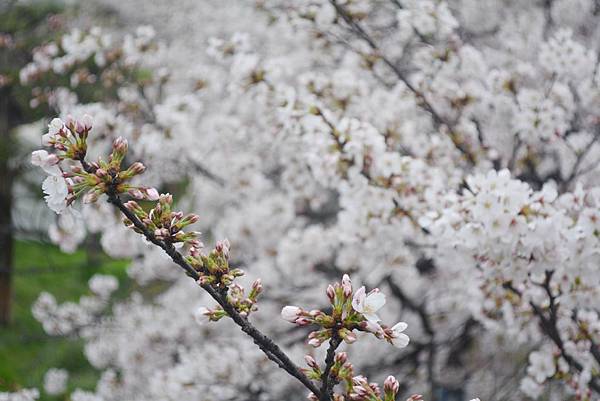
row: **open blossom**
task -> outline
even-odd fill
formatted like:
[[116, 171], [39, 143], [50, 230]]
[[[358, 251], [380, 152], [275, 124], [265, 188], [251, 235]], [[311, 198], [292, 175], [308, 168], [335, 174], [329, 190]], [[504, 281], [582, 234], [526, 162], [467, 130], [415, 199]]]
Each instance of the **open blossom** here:
[[53, 154], [49, 154], [46, 150], [38, 150], [31, 153], [31, 163], [36, 166], [41, 167], [47, 174], [57, 176], [61, 176], [61, 171], [57, 165], [60, 160], [57, 156]]
[[397, 348], [402, 348], [406, 347], [409, 343], [410, 339], [407, 335], [402, 332], [408, 327], [407, 323], [403, 322], [399, 322], [391, 328], [390, 342]]
[[378, 310], [382, 308], [386, 300], [384, 294], [377, 289], [373, 290], [368, 294], [366, 294], [366, 290], [364, 286], [360, 287], [354, 295], [352, 302], [352, 306], [354, 310], [364, 315], [365, 318], [371, 322], [376, 323], [381, 320], [376, 313]]
[[61, 131], [65, 129], [65, 125], [60, 118], [55, 118], [51, 120], [48, 126], [48, 132], [42, 136], [42, 146], [50, 146], [54, 137], [60, 133]]
[[58, 214], [66, 210], [67, 206], [68, 186], [64, 178], [60, 177], [61, 176], [50, 175], [43, 181], [42, 188], [46, 195], [45, 198], [49, 208]]

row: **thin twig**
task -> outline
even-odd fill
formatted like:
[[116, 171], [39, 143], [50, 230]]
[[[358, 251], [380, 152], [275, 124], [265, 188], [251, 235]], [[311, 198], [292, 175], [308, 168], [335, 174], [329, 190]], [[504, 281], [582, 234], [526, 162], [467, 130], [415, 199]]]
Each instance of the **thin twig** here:
[[[548, 319], [541, 307], [531, 301], [529, 302], [534, 314], [539, 320], [542, 331], [552, 340], [559, 350], [562, 356], [569, 366], [579, 372], [583, 371], [583, 365], [565, 350], [564, 342], [563, 341], [556, 325], [556, 318], [557, 308], [553, 299], [551, 297], [551, 315]], [[593, 390], [600, 395], [600, 383], [597, 377], [592, 377], [588, 385]], [[509, 281], [502, 286], [522, 298], [522, 293], [511, 284]], [[552, 275], [547, 273], [545, 283], [542, 285], [549, 288], [549, 278]]]
[[427, 99], [425, 95], [413, 85], [403, 71], [393, 62], [383, 54], [373, 38], [365, 31], [361, 25], [352, 18], [342, 5], [338, 4], [336, 0], [329, 0], [330, 4], [334, 7], [337, 13], [346, 23], [362, 40], [366, 42], [379, 58], [384, 62], [415, 96], [417, 100], [417, 104], [432, 116], [435, 127], [446, 126], [450, 131], [450, 138], [455, 146], [465, 157], [470, 165], [475, 165], [476, 161], [475, 157], [466, 146], [453, 136], [456, 132], [455, 124], [441, 115]]

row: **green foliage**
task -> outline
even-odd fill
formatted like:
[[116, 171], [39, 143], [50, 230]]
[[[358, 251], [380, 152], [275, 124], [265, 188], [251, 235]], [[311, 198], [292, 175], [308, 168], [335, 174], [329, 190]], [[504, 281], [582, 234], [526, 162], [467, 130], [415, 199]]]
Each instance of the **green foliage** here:
[[[71, 255], [63, 254], [54, 246], [32, 242], [18, 241], [15, 250], [16, 262], [14, 279], [14, 313], [13, 324], [6, 328], [0, 328], [0, 391], [15, 390], [20, 388], [35, 387], [41, 388], [44, 374], [49, 368], [58, 367], [67, 369], [70, 375], [69, 388], [93, 389], [99, 375], [89, 364], [83, 354], [83, 343], [78, 340], [51, 337], [45, 334], [41, 326], [31, 315], [31, 306], [41, 292], [46, 291], [55, 295], [58, 301], [77, 300], [81, 295], [88, 294], [87, 282], [90, 276], [96, 273], [111, 274], [119, 278], [120, 288], [117, 297], [124, 297], [129, 291], [130, 283], [125, 273], [126, 261], [113, 261], [102, 254], [97, 268], [89, 268], [86, 254], [83, 250]], [[64, 397], [50, 397], [42, 393], [42, 400], [56, 400]]]

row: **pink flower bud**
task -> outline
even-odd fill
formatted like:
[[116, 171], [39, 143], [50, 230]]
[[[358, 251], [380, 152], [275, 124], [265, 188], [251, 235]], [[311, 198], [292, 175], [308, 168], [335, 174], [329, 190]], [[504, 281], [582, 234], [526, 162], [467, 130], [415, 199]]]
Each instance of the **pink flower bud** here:
[[326, 292], [327, 295], [330, 301], [333, 302], [335, 297], [335, 290], [333, 286], [332, 285], [328, 285]]
[[347, 361], [347, 356], [346, 352], [340, 352], [335, 355], [335, 362], [342, 365]]
[[134, 162], [129, 168], [132, 174], [137, 175], [141, 174], [145, 171], [146, 167], [140, 162]]
[[306, 364], [310, 367], [314, 369], [319, 369], [318, 363], [316, 361], [311, 355], [305, 355], [304, 357]]
[[308, 341], [308, 345], [310, 345], [316, 348], [320, 346], [321, 345], [321, 341], [320, 340], [316, 338], [313, 338]]
[[295, 323], [298, 318], [303, 312], [304, 311], [300, 308], [295, 306], [286, 306], [282, 309], [281, 314], [282, 318], [287, 321], [293, 323]]
[[385, 379], [384, 384], [384, 391], [386, 395], [391, 394], [394, 398], [395, 396], [399, 390], [399, 384], [395, 377], [390, 375]]
[[357, 336], [354, 332], [344, 328], [343, 328], [339, 330], [338, 329], [338, 333], [343, 340], [348, 344], [352, 344], [353, 343], [357, 340]]
[[312, 321], [307, 318], [303, 317], [298, 317], [300, 318], [296, 319], [295, 324], [297, 324], [299, 326], [305, 326], [312, 323]]
[[159, 199], [159, 195], [158, 191], [154, 188], [144, 188], [145, 196], [146, 199], [152, 201], [156, 201]]
[[80, 135], [84, 133], [85, 129], [85, 127], [81, 122], [77, 121], [75, 124], [75, 131]]
[[93, 122], [93, 121], [92, 117], [88, 114], [84, 114], [84, 115], [82, 118], [82, 122], [84, 126], [87, 131], [91, 130]]
[[128, 147], [128, 142], [125, 138], [121, 137], [119, 137], [113, 141], [113, 149], [118, 152], [123, 154], [127, 153]]
[[133, 198], [138, 199], [144, 199], [144, 194], [137, 188], [132, 188], [128, 190], [128, 192]]
[[352, 295], [352, 286], [350, 278], [347, 274], [344, 274], [342, 280], [342, 285], [344, 293], [344, 296], [348, 298], [349, 297]]
[[139, 209], [141, 207], [134, 201], [127, 201], [129, 202], [125, 202], [124, 205], [128, 210], [134, 212], [134, 211]]

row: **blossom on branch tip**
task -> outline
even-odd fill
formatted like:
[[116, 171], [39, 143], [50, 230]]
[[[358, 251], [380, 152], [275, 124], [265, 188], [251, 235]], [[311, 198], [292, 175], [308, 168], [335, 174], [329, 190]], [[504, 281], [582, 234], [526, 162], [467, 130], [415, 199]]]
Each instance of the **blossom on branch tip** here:
[[389, 333], [386, 339], [393, 345], [398, 348], [403, 348], [408, 345], [410, 340], [408, 336], [402, 332], [409, 326], [404, 322], [400, 322], [395, 325], [388, 331], [385, 333]]
[[352, 301], [352, 306], [354, 310], [362, 314], [369, 322], [377, 323], [380, 319], [376, 312], [383, 307], [386, 301], [385, 295], [377, 289], [372, 290], [369, 294], [366, 294], [366, 290], [364, 286], [357, 290]]

